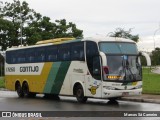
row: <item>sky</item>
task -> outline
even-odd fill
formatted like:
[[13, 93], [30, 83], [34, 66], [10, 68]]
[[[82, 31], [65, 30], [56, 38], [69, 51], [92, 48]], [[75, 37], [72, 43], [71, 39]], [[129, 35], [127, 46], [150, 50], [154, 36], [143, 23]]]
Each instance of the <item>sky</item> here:
[[[131, 27], [133, 36], [138, 34], [140, 38], [138, 43], [137, 44], [139, 48], [139, 50], [147, 51], [151, 51], [156, 47], [160, 47], [160, 13], [159, 15], [160, 7], [160, 0], [19, 0], [21, 1], [25, 1], [30, 5], [28, 6], [36, 11], [36, 12], [40, 13], [44, 16], [46, 16], [50, 17], [53, 22], [58, 19], [66, 19], [68, 23], [69, 22], [72, 22], [76, 24], [79, 29], [83, 30], [83, 33], [84, 37], [89, 37], [97, 35], [106, 36], [111, 32], [114, 32], [116, 28], [122, 28], [125, 30], [129, 30]], [[14, 0], [0, 0], [3, 1], [11, 2]]]

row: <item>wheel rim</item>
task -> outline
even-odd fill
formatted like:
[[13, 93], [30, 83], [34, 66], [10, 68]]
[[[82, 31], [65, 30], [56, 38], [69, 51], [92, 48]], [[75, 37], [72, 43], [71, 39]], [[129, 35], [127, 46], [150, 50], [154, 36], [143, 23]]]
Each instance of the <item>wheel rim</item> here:
[[77, 96], [79, 99], [82, 95], [82, 91], [83, 90], [79, 89], [77, 91]]

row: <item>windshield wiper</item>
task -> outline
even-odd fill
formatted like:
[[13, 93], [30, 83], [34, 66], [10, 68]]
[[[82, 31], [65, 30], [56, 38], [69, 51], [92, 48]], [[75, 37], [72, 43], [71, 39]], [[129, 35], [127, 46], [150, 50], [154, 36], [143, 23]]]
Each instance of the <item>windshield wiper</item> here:
[[[125, 79], [126, 81], [128, 76], [129, 78], [129, 79], [133, 80], [131, 81], [136, 80], [136, 78], [133, 73], [130, 67], [128, 59], [128, 56], [124, 55], [123, 58], [122, 62], [122, 66], [124, 70], [125, 75]], [[127, 75], [127, 72], [131, 73]], [[132, 77], [131, 78], [131, 76], [132, 76]]]

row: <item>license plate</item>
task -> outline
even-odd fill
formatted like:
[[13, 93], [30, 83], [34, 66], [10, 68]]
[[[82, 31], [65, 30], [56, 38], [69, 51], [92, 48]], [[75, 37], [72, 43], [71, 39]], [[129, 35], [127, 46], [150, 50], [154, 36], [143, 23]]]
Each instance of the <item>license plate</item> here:
[[129, 94], [129, 92], [124, 92], [123, 91], [122, 96], [128, 96]]

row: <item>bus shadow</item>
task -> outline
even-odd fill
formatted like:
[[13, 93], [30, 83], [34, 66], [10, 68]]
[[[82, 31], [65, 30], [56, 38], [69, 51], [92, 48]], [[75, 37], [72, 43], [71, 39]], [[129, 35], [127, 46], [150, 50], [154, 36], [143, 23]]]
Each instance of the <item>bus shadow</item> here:
[[[37, 100], [45, 103], [45, 102], [49, 101], [50, 102], [54, 102], [55, 104], [58, 103], [56, 104], [63, 103], [67, 103], [72, 104], [78, 106], [92, 105], [97, 106], [108, 106], [115, 107], [119, 107], [119, 101], [112, 101], [105, 99], [97, 99], [89, 98], [86, 103], [81, 103], [77, 102], [76, 98], [75, 97], [65, 96], [59, 96], [59, 98], [56, 98], [56, 99], [52, 97], [46, 97], [42, 94], [37, 94], [36, 97], [30, 98], [20, 98], [16, 95], [13, 96], [15, 97], [8, 97], [13, 99], [10, 99], [11, 100], [21, 101], [25, 101], [24, 100], [28, 102], [29, 101], [37, 101]], [[8, 99], [6, 99], [8, 100], [10, 100]]]
[[105, 105], [106, 106], [110, 106], [119, 107], [119, 102], [117, 100], [109, 101], [111, 100], [99, 99], [87, 99], [89, 100], [85, 103], [81, 103], [77, 102], [76, 98], [74, 97], [68, 97], [60, 96], [59, 98], [47, 97], [43, 96], [39, 97], [41, 96], [37, 96], [34, 98], [30, 98], [33, 99], [37, 99], [49, 101], [59, 102], [66, 103], [70, 103], [80, 105], [85, 105], [85, 104], [89, 105], [93, 105], [104, 106]]
[[119, 102], [117, 101], [104, 100], [102, 101], [95, 101], [89, 100], [86, 104], [96, 105], [105, 106], [103, 105], [108, 106], [120, 107], [119, 106]]

